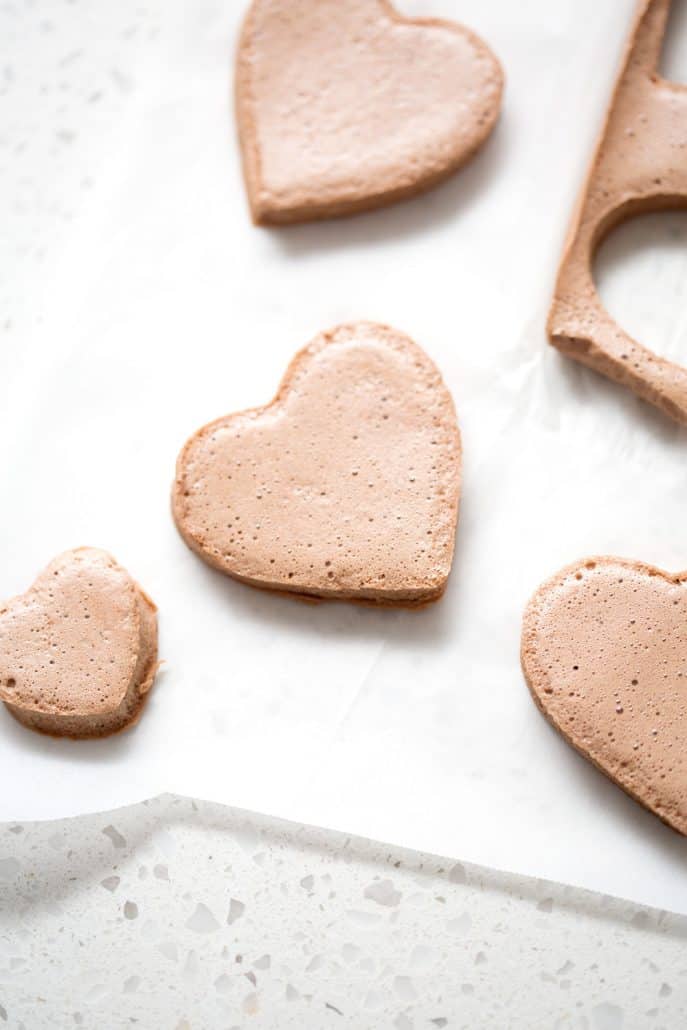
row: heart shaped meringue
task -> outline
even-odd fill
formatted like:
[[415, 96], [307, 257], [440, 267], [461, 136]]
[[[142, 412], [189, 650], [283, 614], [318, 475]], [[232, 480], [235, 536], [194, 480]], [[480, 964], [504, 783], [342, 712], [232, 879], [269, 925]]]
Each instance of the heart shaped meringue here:
[[397, 201], [433, 186], [461, 167], [488, 137], [499, 114], [503, 84], [501, 66], [488, 47], [472, 31], [449, 21], [404, 18], [385, 0], [253, 0], [244, 24], [237, 57], [236, 86], [237, 116], [249, 199], [255, 223], [277, 224], [343, 215]]
[[539, 588], [525, 611], [522, 639], [522, 666], [534, 700], [550, 722], [576, 748], [625, 791], [681, 834], [687, 833], [687, 573], [673, 575], [639, 562], [603, 557], [584, 561], [567, 567]]
[[461, 446], [453, 402], [436, 368], [423, 351], [407, 337], [389, 327], [359, 322], [322, 334], [294, 358], [271, 405], [222, 418], [201, 429], [187, 442], [178, 459], [172, 514], [186, 543], [211, 565], [248, 584], [299, 595], [409, 606], [435, 600], [443, 593], [452, 562], [460, 488]]
[[0, 697], [14, 716], [27, 727], [49, 735], [82, 738], [107, 736], [130, 725], [138, 719], [157, 670], [157, 619], [155, 606], [125, 570], [101, 549], [81, 548], [61, 554], [41, 574], [27, 592], [0, 606]]

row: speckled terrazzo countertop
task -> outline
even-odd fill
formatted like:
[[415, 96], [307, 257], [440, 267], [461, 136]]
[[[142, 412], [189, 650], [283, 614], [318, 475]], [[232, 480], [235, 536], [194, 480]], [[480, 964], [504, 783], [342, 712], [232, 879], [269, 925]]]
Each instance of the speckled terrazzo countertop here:
[[137, 1025], [148, 1030], [236, 1030], [246, 1027], [276, 1030], [350, 1027], [359, 1030], [446, 1028], [512, 1030], [677, 1030], [687, 1023], [687, 918], [550, 883], [528, 879], [210, 804], [168, 796], [112, 813], [50, 823], [0, 826], [0, 1025], [17, 1030], [78, 1026], [88, 1030], [112, 1030]]

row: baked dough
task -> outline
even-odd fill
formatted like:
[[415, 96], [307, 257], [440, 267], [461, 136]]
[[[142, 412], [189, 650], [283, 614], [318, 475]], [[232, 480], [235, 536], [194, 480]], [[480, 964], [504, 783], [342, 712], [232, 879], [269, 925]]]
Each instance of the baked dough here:
[[550, 342], [564, 353], [624, 385], [681, 423], [687, 423], [687, 369], [656, 355], [629, 336], [606, 312], [593, 281], [592, 263], [596, 247], [614, 226], [637, 213], [687, 206], [687, 86], [666, 82], [657, 71], [671, 0], [640, 0], [639, 9], [598, 147], [575, 212], [558, 277], [548, 323]]
[[687, 577], [687, 573], [671, 574], [640, 562], [600, 556], [568, 566], [539, 588], [525, 611], [522, 640], [522, 666], [534, 700], [550, 722], [578, 750], [625, 791], [682, 835], [687, 835]]
[[155, 605], [121, 566], [107, 553], [90, 547], [68, 551], [52, 561], [27, 592], [0, 606], [0, 698], [23, 725], [43, 733], [74, 738], [105, 737], [137, 722], [157, 671], [157, 621]]
[[499, 114], [503, 82], [501, 66], [490, 50], [474, 33], [454, 23], [431, 19], [409, 19], [401, 16], [387, 0], [254, 0], [246, 17], [238, 48], [236, 80], [237, 117], [248, 194], [254, 222], [280, 224], [344, 215], [397, 201], [433, 186], [462, 166], [488, 137]]
[[403, 333], [381, 325], [357, 322], [322, 334], [294, 358], [271, 405], [224, 417], [195, 433], [179, 455], [172, 510], [178, 528], [186, 543], [209, 564], [246, 583], [301, 596], [362, 601], [380, 604], [420, 605], [442, 595], [452, 564], [460, 488], [461, 448], [453, 401], [437, 370], [425, 353]]

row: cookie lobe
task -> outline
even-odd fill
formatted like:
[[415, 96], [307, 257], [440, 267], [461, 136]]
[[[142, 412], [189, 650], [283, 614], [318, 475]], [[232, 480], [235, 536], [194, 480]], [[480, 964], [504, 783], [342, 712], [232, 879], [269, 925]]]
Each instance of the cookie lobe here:
[[0, 606], [0, 697], [17, 720], [29, 728], [49, 735], [82, 738], [107, 736], [127, 727], [138, 719], [157, 670], [157, 619], [155, 605], [122, 567], [106, 552], [91, 548], [82, 548], [62, 553], [42, 572], [29, 591]]

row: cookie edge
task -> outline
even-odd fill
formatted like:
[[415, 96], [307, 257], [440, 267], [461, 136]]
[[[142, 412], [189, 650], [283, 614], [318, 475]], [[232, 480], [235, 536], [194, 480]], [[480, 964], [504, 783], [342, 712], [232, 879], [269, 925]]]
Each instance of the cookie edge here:
[[385, 189], [347, 200], [317, 203], [285, 204], [276, 200], [262, 186], [260, 150], [258, 146], [249, 57], [252, 17], [259, 0], [252, 0], [241, 27], [236, 50], [234, 82], [234, 106], [243, 174], [252, 221], [256, 226], [277, 227], [346, 217], [387, 207], [427, 192], [449, 179], [471, 161], [493, 133], [501, 114], [505, 84], [505, 73], [502, 63], [491, 48], [475, 31], [461, 23], [447, 19], [427, 17], [405, 17], [387, 0], [375, 0], [392, 23], [421, 28], [440, 28], [466, 37], [481, 56], [490, 62], [494, 79], [494, 93], [489, 114], [477, 128], [474, 144], [435, 173], [425, 175], [414, 183], [393, 189]]

